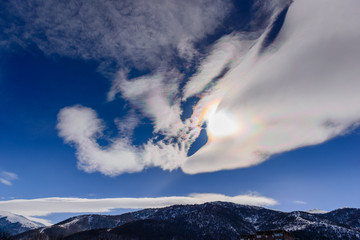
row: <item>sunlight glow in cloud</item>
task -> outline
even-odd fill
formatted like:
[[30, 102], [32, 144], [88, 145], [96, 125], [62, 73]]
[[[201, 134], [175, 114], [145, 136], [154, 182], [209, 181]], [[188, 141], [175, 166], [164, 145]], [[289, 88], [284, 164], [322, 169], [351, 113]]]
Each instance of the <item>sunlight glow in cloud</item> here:
[[[231, 202], [239, 204], [258, 206], [272, 206], [278, 204], [276, 200], [267, 197], [251, 194], [246, 195], [228, 196], [220, 194], [208, 193], [197, 193], [186, 196], [177, 196], [148, 198], [107, 198], [97, 199], [75, 198], [49, 198], [27, 199], [19, 199], [3, 201], [0, 201], [0, 208], [6, 211], [25, 216], [25, 217], [44, 216], [54, 213], [102, 213], [109, 212], [114, 209], [132, 209], [157, 208], [169, 206], [177, 204], [200, 204], [215, 201], [222, 201]], [[38, 220], [42, 218], [34, 218]]]
[[235, 134], [239, 134], [240, 126], [239, 120], [233, 115], [231, 113], [224, 110], [222, 111], [216, 111], [216, 108], [210, 115], [208, 119], [208, 127], [207, 125], [208, 136], [212, 139], [227, 137]]
[[[360, 31], [352, 24], [347, 23], [360, 21], [360, 17], [354, 12], [354, 5], [359, 6], [359, 2], [355, 1], [350, 5], [334, 1], [296, 1], [291, 5], [283, 27], [276, 41], [270, 47], [271, 51], [266, 52], [259, 56], [257, 52], [263, 42], [259, 41], [249, 51], [248, 56], [230, 70], [219, 82], [214, 92], [220, 92], [222, 97], [218, 109], [226, 109], [240, 116], [247, 116], [249, 124], [244, 126], [245, 132], [224, 141], [210, 142], [187, 160], [182, 168], [185, 172], [194, 173], [231, 169], [258, 164], [268, 159], [271, 155], [309, 145], [318, 144], [343, 133], [357, 125], [360, 119], [358, 96], [355, 89], [360, 89], [358, 78], [360, 71], [356, 64], [360, 61], [360, 51], [356, 44], [360, 39]], [[212, 100], [211, 95], [206, 97], [209, 105]], [[322, 8], [321, 14], [316, 10]], [[307, 15], [306, 21], [302, 18]]]

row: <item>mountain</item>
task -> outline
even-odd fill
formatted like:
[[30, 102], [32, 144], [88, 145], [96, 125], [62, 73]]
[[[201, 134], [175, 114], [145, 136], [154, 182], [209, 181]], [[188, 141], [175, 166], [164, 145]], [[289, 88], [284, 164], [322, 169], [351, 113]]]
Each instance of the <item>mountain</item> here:
[[351, 226], [358, 231], [360, 231], [360, 209], [348, 208], [341, 208], [325, 214], [324, 213], [324, 217], [340, 225], [349, 226]]
[[44, 227], [44, 225], [40, 223], [32, 221], [22, 216], [3, 211], [0, 211], [0, 232], [5, 232], [10, 234], [11, 235], [15, 235], [23, 232], [42, 227]]
[[170, 207], [155, 209], [148, 209], [116, 216], [92, 215], [84, 215], [71, 218], [50, 227], [46, 227], [26, 232], [14, 237], [19, 240], [34, 239], [65, 239], [69, 240], [114, 239], [197, 239], [201, 240], [214, 239], [238, 239], [240, 234], [247, 234], [262, 230], [281, 229], [292, 232], [297, 239], [360, 239], [360, 231], [359, 227], [360, 221], [360, 209], [340, 209], [323, 214], [312, 213], [297, 211], [288, 213], [259, 207], [241, 205], [224, 202], [213, 202], [199, 205], [175, 205]]

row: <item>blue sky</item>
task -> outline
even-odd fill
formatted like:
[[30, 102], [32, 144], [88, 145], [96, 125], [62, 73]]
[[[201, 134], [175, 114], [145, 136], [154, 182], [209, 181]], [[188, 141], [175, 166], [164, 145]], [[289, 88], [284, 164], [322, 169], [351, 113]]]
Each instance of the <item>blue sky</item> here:
[[360, 138], [358, 124], [360, 117], [358, 69], [360, 54], [356, 44], [360, 38], [356, 8], [338, 2], [284, 1], [168, 1], [162, 2], [132, 1], [107, 1], [56, 3], [34, 0], [29, 2], [5, 1], [1, 3], [0, 24], [4, 30], [0, 37], [0, 209], [46, 220], [54, 223], [70, 216], [89, 212], [113, 214], [148, 207], [159, 207], [177, 203], [198, 203], [215, 200], [258, 205], [286, 211], [314, 209], [332, 210], [341, 207], [360, 207], [359, 174]]

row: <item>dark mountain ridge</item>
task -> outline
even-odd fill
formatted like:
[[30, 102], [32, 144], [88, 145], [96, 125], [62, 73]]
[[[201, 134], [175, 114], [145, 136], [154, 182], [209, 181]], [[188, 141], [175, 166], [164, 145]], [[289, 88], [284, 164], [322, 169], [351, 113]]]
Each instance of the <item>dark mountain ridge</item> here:
[[212, 202], [198, 205], [176, 205], [168, 207], [155, 209], [147, 209], [115, 216], [97, 215], [84, 215], [73, 217], [52, 226], [41, 228], [17, 235], [14, 239], [22, 240], [29, 239], [66, 239], [70, 240], [95, 239], [219, 239], [238, 239], [239, 235], [253, 233], [257, 231], [281, 229], [292, 232], [297, 239], [360, 239], [360, 209], [354, 209], [350, 208], [340, 209], [324, 214], [296, 211], [288, 213], [259, 207], [242, 205], [225, 202]]

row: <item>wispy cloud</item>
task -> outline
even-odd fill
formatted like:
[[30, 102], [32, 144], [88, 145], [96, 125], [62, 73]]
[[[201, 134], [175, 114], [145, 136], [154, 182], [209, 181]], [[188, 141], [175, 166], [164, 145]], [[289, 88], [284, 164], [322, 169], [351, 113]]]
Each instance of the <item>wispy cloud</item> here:
[[12, 181], [17, 180], [18, 178], [17, 174], [10, 172], [4, 171], [0, 171], [0, 183], [4, 184], [5, 185], [10, 186], [12, 185]]
[[304, 205], [308, 203], [307, 202], [299, 200], [295, 200], [294, 202], [293, 200], [293, 203], [298, 204]]
[[[188, 58], [193, 53], [192, 44], [207, 35], [214, 32], [231, 9], [231, 2], [227, 0], [217, 0], [211, 1], [207, 0], [189, 1], [163, 0], [150, 2], [145, 0], [123, 1], [102, 0], [90, 1], [85, 0], [65, 2], [53, 0], [31, 0], [25, 2], [16, 0], [7, 2], [2, 2], [0, 6], [4, 13], [0, 22], [2, 29], [2, 45], [16, 43], [25, 47], [34, 44], [46, 54], [57, 54], [76, 58], [98, 60], [109, 67], [109, 61], [119, 66], [130, 63], [139, 67], [148, 68], [157, 66], [177, 52], [182, 56]], [[105, 72], [110, 70], [102, 68]]]
[[277, 204], [277, 201], [271, 198], [253, 194], [247, 195], [228, 196], [220, 194], [207, 193], [199, 194], [197, 193], [186, 196], [154, 197], [156, 198], [106, 198], [98, 199], [76, 198], [49, 198], [27, 199], [19, 199], [4, 201], [0, 201], [0, 208], [6, 211], [21, 215], [28, 217], [35, 216], [45, 216], [54, 213], [102, 213], [109, 212], [114, 209], [132, 209], [155, 208], [164, 207], [176, 204], [200, 204], [213, 201], [225, 201], [240, 204], [259, 206], [272, 206]]
[[117, 78], [113, 82], [112, 88], [108, 95], [109, 100], [113, 99], [117, 92], [121, 92], [123, 97], [128, 100], [143, 113], [152, 119], [154, 123], [156, 132], [166, 132], [169, 134], [176, 134], [177, 129], [183, 126], [183, 124], [180, 118], [181, 113], [180, 106], [180, 99], [175, 98], [178, 94], [179, 80], [183, 76], [175, 69], [167, 71], [159, 69], [157, 73], [129, 80], [127, 79], [125, 73], [119, 70]]

